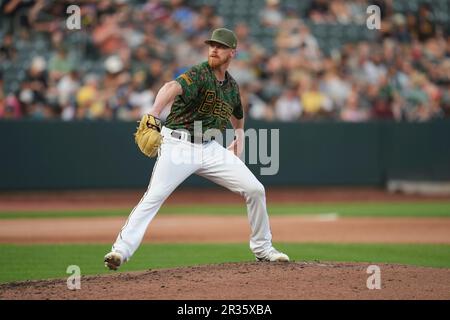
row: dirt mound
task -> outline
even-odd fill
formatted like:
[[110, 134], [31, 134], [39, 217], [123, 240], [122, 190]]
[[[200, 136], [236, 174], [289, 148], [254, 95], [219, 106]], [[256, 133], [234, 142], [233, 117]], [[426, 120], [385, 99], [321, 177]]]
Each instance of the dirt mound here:
[[67, 289], [66, 279], [19, 282], [0, 285], [0, 299], [117, 299], [182, 300], [215, 299], [222, 300], [245, 299], [258, 300], [287, 299], [292, 300], [315, 299], [450, 299], [450, 269], [427, 268], [399, 265], [379, 264], [381, 280], [381, 289], [368, 290], [367, 281], [371, 275], [366, 272], [370, 264], [344, 263], [310, 263], [302, 262], [280, 263], [230, 263], [214, 265], [207, 265], [170, 269], [149, 270], [144, 272], [118, 273], [96, 276], [86, 276], [81, 278], [81, 289], [73, 291]]

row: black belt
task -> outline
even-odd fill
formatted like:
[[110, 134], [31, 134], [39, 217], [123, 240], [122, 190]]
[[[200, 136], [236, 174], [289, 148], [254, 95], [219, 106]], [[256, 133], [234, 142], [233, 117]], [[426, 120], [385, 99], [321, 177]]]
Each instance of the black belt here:
[[[195, 136], [188, 134], [188, 142], [189, 140], [192, 144], [193, 143], [201, 144], [206, 143], [216, 139], [215, 138], [214, 136], [210, 137], [200, 136]], [[177, 139], [181, 139], [182, 137], [182, 133], [176, 131], [172, 131], [171, 134], [171, 136]]]

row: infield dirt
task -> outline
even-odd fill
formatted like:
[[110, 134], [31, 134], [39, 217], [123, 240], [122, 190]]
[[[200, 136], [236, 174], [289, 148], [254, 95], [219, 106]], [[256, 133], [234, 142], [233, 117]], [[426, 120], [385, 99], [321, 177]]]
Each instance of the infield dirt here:
[[116, 273], [109, 275], [82, 277], [80, 290], [68, 290], [66, 279], [15, 283], [0, 285], [0, 299], [109, 299], [194, 300], [201, 299], [236, 300], [247, 299], [258, 300], [287, 299], [292, 300], [317, 299], [450, 299], [450, 269], [425, 268], [409, 266], [380, 264], [381, 288], [369, 290], [367, 286], [367, 280], [370, 275], [366, 273], [369, 264], [341, 263], [312, 263], [296, 262], [286, 263], [251, 262], [199, 266], [170, 269], [149, 270], [142, 272]]
[[[324, 216], [272, 216], [270, 220], [274, 241], [286, 242], [337, 243], [419, 243], [450, 244], [450, 218], [348, 218], [340, 218]], [[27, 219], [0, 220], [0, 243], [21, 243], [25, 244], [48, 243], [112, 243], [126, 220], [126, 217], [99, 217], [95, 218]], [[245, 212], [242, 216], [196, 216], [158, 215], [151, 224], [144, 238], [144, 242], [159, 243], [244, 243], [248, 242], [250, 230]]]
[[[88, 190], [66, 191], [0, 192], [0, 211], [29, 210], [68, 210], [106, 208], [133, 208], [138, 202], [145, 191], [144, 187], [142, 190]], [[381, 189], [373, 188], [340, 188], [324, 187], [322, 188], [268, 188], [266, 191], [267, 203], [310, 203], [333, 202], [417, 202], [448, 201], [448, 197], [442, 196], [434, 196], [410, 195], [395, 193], [389, 193]], [[193, 204], [226, 203], [244, 204], [244, 199], [240, 196], [229, 191], [224, 188], [204, 189], [186, 189], [180, 188], [170, 195], [164, 204]]]
[[[450, 269], [443, 269], [387, 264], [377, 264], [381, 269], [381, 290], [369, 290], [366, 285], [368, 263], [308, 263], [304, 262], [278, 263], [263, 263], [247, 262], [165, 269], [82, 277], [80, 290], [72, 291], [67, 289], [66, 279], [18, 282], [0, 285], [0, 299], [190, 299], [217, 299], [221, 300], [240, 299], [267, 300], [276, 299], [450, 299]], [[430, 243], [450, 243], [450, 218], [357, 218], [273, 216], [271, 220], [275, 241], [339, 242]], [[126, 218], [120, 217], [105, 218], [30, 219], [4, 220], [0, 223], [0, 242], [36, 243], [41, 242], [59, 243], [64, 242], [112, 242]], [[163, 216], [159, 215], [150, 227], [146, 241], [163, 242], [240, 242], [248, 240], [249, 230], [245, 215], [221, 217]], [[139, 192], [131, 191], [127, 193], [120, 192], [76, 193], [0, 194], [0, 210], [33, 210], [128, 207], [134, 205], [140, 198]], [[330, 189], [306, 190], [280, 190], [268, 191], [268, 202], [377, 201], [432, 201], [436, 198], [397, 195], [369, 189], [337, 190]], [[167, 203], [242, 203], [243, 199], [224, 190], [209, 192], [176, 192]]]

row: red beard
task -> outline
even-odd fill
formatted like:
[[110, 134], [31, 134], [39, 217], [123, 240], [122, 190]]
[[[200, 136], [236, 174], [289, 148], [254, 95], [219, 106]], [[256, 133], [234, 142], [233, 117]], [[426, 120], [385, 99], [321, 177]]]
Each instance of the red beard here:
[[210, 66], [210, 67], [214, 69], [219, 67], [228, 62], [229, 60], [229, 58], [224, 58], [226, 59], [222, 60], [218, 57], [210, 57], [212, 56], [208, 57], [208, 63]]

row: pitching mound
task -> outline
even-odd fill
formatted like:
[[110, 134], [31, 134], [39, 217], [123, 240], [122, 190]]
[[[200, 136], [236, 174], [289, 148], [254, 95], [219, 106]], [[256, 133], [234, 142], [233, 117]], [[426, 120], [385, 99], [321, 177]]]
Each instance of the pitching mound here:
[[149, 270], [144, 272], [114, 273], [106, 275], [81, 277], [81, 290], [67, 290], [66, 279], [41, 281], [31, 281], [6, 284], [0, 286], [0, 299], [168, 299], [220, 299], [261, 299], [265, 300], [276, 299], [290, 299], [294, 300], [309, 299], [450, 299], [450, 269], [424, 268], [411, 266], [379, 264], [381, 275], [381, 289], [368, 290], [366, 281], [370, 275], [366, 273], [369, 264], [343, 263], [306, 263], [302, 262], [280, 263], [231, 263], [168, 269]]

